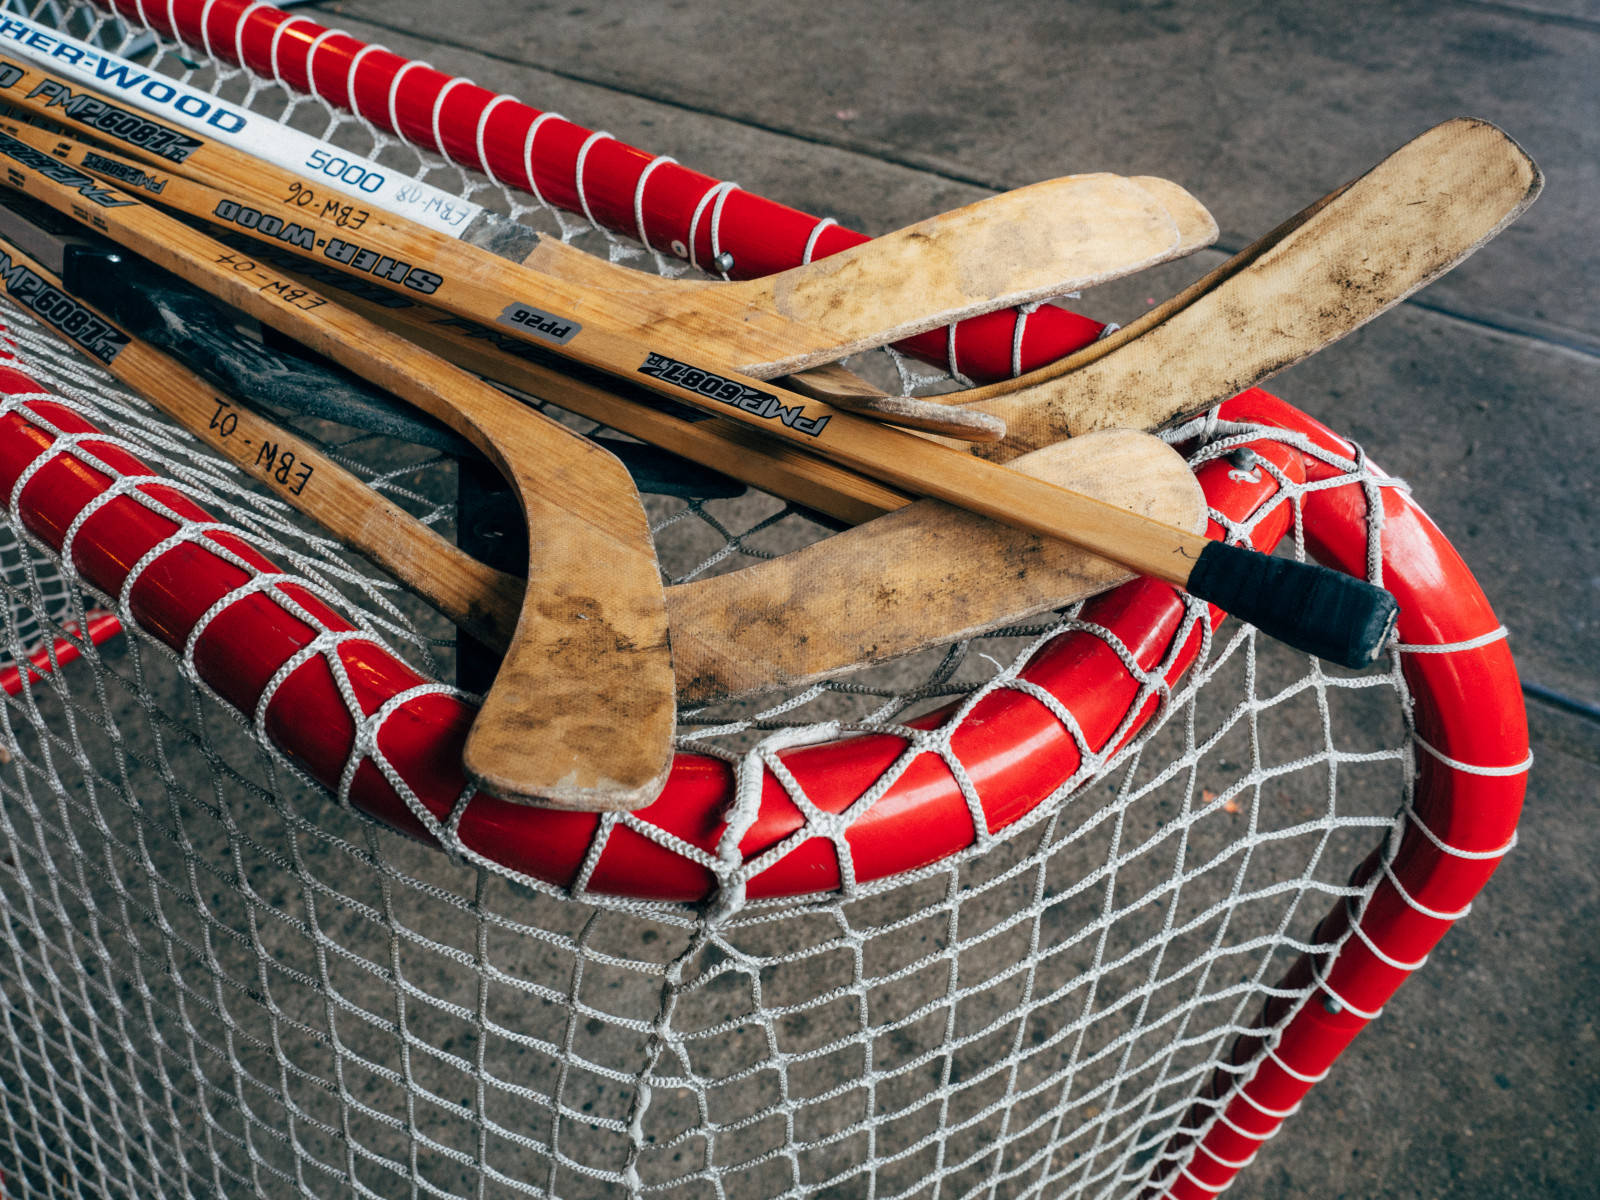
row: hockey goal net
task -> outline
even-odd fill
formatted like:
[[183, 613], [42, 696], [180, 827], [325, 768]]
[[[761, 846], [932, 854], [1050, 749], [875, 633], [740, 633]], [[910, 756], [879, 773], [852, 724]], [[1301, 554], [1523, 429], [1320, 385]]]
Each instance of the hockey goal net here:
[[[1166, 586], [1138, 580], [1079, 607], [796, 693], [685, 713], [668, 791], [647, 810], [603, 817], [514, 807], [466, 787], [458, 755], [473, 698], [454, 687], [455, 645], [447, 625], [7, 305], [0, 393], [4, 703], [0, 707], [0, 1164], [6, 1195], [1208, 1196], [1222, 1189], [1465, 909], [1512, 841], [1528, 756], [1520, 693], [1503, 632], [1467, 570], [1404, 487], [1342, 437], [1258, 389], [1166, 435], [1191, 458], [1219, 532], [1374, 578], [1401, 601], [1400, 637], [1379, 669], [1351, 676], [1284, 650]], [[774, 271], [858, 237], [295, 16], [239, 0], [127, 1], [111, 11], [48, 1], [28, 17], [636, 266]], [[802, 509], [750, 493], [739, 498], [650, 498], [661, 560], [672, 582], [728, 568], [825, 534]], [[997, 315], [899, 349], [879, 367], [920, 388], [1022, 370], [1091, 340], [1101, 327], [1060, 307]], [[394, 499], [445, 531], [455, 524], [453, 461], [320, 421], [304, 431]]]

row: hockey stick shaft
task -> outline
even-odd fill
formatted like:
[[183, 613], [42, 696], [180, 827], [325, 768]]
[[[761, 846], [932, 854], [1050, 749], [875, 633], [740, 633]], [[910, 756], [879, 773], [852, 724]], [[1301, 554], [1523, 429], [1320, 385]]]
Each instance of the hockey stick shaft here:
[[[753, 380], [696, 365], [635, 341], [595, 296], [581, 297], [582, 289], [567, 286], [562, 294], [583, 312], [556, 340], [576, 361], [792, 441], [896, 487], [941, 500], [1043, 536], [1061, 538], [1143, 573], [1183, 586], [1298, 646], [1353, 666], [1372, 661], [1392, 625], [1393, 601], [1381, 590], [1305, 564], [1273, 562], [1012, 472], [998, 471], [982, 461], [776, 388], [765, 389]], [[139, 249], [183, 275], [184, 269], [140, 245]], [[115, 238], [116, 209], [102, 214]], [[393, 256], [408, 253], [402, 245], [385, 244]], [[164, 195], [194, 192], [193, 184]]]
[[[763, 378], [805, 369], [976, 313], [1074, 291], [1189, 252], [1214, 229], [1208, 213], [1173, 184], [1157, 191], [1114, 175], [1083, 175], [1040, 183], [965, 207], [781, 275], [736, 284], [615, 282], [605, 289], [605, 318], [614, 327], [651, 328], [663, 346], [696, 347], [737, 370]], [[603, 321], [593, 305], [599, 289], [542, 274], [378, 209], [342, 202], [328, 207], [318, 183], [291, 175], [232, 148], [166, 127], [28, 63], [0, 58], [0, 97], [46, 119], [60, 121], [139, 160], [141, 167], [100, 154], [98, 169], [166, 204], [199, 216], [196, 183], [169, 168], [174, 157], [232, 206], [205, 216], [255, 232], [266, 219], [284, 249], [302, 253], [304, 231], [316, 229], [321, 253], [333, 262], [341, 252], [365, 266], [371, 283], [536, 340], [582, 343], [585, 325]], [[616, 267], [614, 277], [636, 275]]]

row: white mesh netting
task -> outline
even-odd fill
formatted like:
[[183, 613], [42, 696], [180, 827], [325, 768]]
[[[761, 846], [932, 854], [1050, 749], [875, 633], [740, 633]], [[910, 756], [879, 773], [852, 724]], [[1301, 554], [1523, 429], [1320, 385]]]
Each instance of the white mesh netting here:
[[[856, 881], [847, 827], [920, 754], [955, 763], [947, 730], [926, 732], [840, 817], [793, 796], [808, 824], [763, 859], [746, 863], [738, 843], [764, 778], [782, 748], [862, 730], [905, 733], [909, 715], [1029, 685], [1017, 673], [1051, 636], [1082, 623], [1076, 610], [793, 695], [683, 714], [680, 745], [733, 764], [732, 827], [703, 858], [718, 884], [703, 904], [648, 903], [540, 882], [466, 852], [444, 853], [386, 829], [331, 797], [197, 677], [194, 663], [130, 624], [127, 596], [93, 595], [15, 522], [1, 551], [9, 663], [65, 638], [81, 656], [17, 678], [1, 709], [0, 996], [0, 1163], [6, 1195], [896, 1196], [1133, 1196], [1184, 1148], [1168, 1146], [1202, 1087], [1249, 1032], [1291, 961], [1335, 898], [1367, 895], [1347, 878], [1413, 796], [1411, 701], [1397, 665], [1347, 678], [1229, 625], [1169, 694], [1160, 672], [1140, 673], [1161, 717], [1109, 759], [1097, 755], [1020, 822], [937, 864], [871, 884]], [[7, 305], [7, 334], [30, 375], [276, 562], [431, 679], [452, 679], [453, 637], [443, 622]], [[626, 243], [382, 135], [322, 103], [211, 65], [162, 43], [157, 66], [579, 242]], [[679, 581], [813, 540], [822, 530], [785, 503], [753, 494], [732, 500], [650, 499], [664, 570]], [[299, 427], [432, 525], [453, 528], [454, 462], [307, 420]], [[751, 900], [749, 880], [809, 837], [825, 839], [841, 865], [841, 891], [798, 899]], [[1184, 434], [1196, 464], [1226, 456], [1260, 432], [1204, 421]], [[123, 34], [96, 11], [45, 5], [37, 16], [116, 46]], [[665, 840], [645, 814], [603, 820], [588, 861], [624, 832]], [[97, 645], [77, 635], [95, 606], [122, 612], [129, 632]], [[1341, 464], [1373, 488], [1397, 485], [1362, 461]], [[47, 426], [50, 412], [26, 394], [5, 404]], [[1285, 476], [1279, 501], [1298, 517], [1303, 487]], [[96, 448], [65, 439], [52, 452], [104, 460]], [[337, 669], [334, 638], [313, 648]]]

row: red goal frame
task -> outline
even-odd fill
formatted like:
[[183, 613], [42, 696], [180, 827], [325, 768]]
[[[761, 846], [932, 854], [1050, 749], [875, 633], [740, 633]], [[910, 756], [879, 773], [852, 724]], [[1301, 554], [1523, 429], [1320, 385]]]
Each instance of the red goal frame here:
[[[525, 807], [468, 791], [459, 752], [474, 710], [466, 701], [425, 688], [427, 681], [373, 640], [357, 635], [337, 642], [343, 682], [312, 649], [319, 636], [352, 634], [355, 627], [295, 582], [251, 588], [252, 571], [273, 574], [275, 566], [241, 534], [216, 529], [209, 514], [13, 366], [2, 367], [0, 390], [13, 398], [0, 424], [0, 487], [15, 518], [130, 620], [191, 661], [199, 677], [317, 780], [370, 815], [416, 837], [452, 828], [461, 848], [520, 873], [597, 892], [674, 900], [701, 900], [718, 886], [711, 863], [734, 799], [730, 766], [707, 756], [679, 753], [661, 798], [627, 820]], [[1382, 487], [1382, 575], [1401, 605], [1399, 655], [1416, 703], [1417, 786], [1402, 838], [1375, 847], [1353, 876], [1358, 885], [1383, 875], [1357, 912], [1341, 900], [1322, 921], [1316, 942], [1339, 946], [1329, 958], [1302, 956], [1279, 986], [1313, 991], [1294, 1005], [1268, 1004], [1273, 1041], [1241, 1040], [1233, 1068], [1211, 1083], [1216, 1096], [1233, 1091], [1221, 1113], [1197, 1104], [1198, 1152], [1169, 1189], [1175, 1199], [1218, 1192], [1469, 906], [1511, 843], [1523, 796], [1528, 740], [1519, 682], [1497, 619], [1459, 556], [1403, 489]], [[1056, 793], [1082, 766], [1078, 744], [1052, 710], [1021, 690], [999, 689], [965, 714], [942, 709], [911, 724], [924, 727], [959, 718], [951, 745], [980, 801], [989, 834], [1006, 828]], [[939, 755], [922, 754], [845, 833], [857, 882], [894, 875], [962, 851], [975, 840], [965, 791]], [[1095, 755], [1110, 754], [1158, 711], [1155, 695], [1131, 713], [1141, 682], [1098, 636], [1079, 629], [1059, 636], [1030, 661], [1022, 677], [1071, 712]], [[745, 861], [771, 860], [744, 885], [750, 898], [816, 893], [840, 887], [839, 848], [823, 836], [796, 841], [805, 819], [769, 769], [756, 818], [739, 844]], [[1171, 684], [1191, 665], [1208, 630], [1183, 624], [1184, 600], [1172, 586], [1140, 578], [1091, 601], [1083, 615], [1135, 651], [1140, 672], [1164, 663]], [[820, 809], [842, 813], [909, 748], [906, 738], [878, 733], [780, 752], [778, 759]], [[1353, 481], [1303, 494], [1307, 549], [1325, 565], [1365, 573], [1368, 493]], [[1254, 388], [1222, 406], [1221, 419], [1278, 428], [1340, 458], [1354, 457], [1353, 446], [1270, 394]], [[1219, 459], [1198, 472], [1212, 508], [1236, 521], [1271, 499], [1279, 487], [1271, 472], [1239, 473]], [[1293, 480], [1337, 477], [1323, 459], [1266, 436], [1253, 447]], [[1256, 527], [1263, 549], [1287, 528], [1286, 505]], [[340, 683], [348, 682], [367, 722], [353, 722]]]
[[[10, 410], [0, 420], [0, 484], [13, 517], [113, 605], [121, 622], [134, 622], [191, 663], [199, 678], [322, 785], [391, 826], [426, 840], [447, 829], [466, 850], [521, 874], [601, 893], [693, 902], [719, 888], [712, 866], [734, 798], [727, 762], [680, 752], [661, 798], [628, 819], [535, 809], [469, 793], [459, 758], [473, 706], [435, 687], [295, 582], [248, 586], [277, 568], [242, 534], [213, 527], [209, 514], [65, 405], [45, 397], [15, 359], [0, 371]], [[1218, 1194], [1469, 906], [1513, 841], [1530, 760], [1521, 686], [1499, 622], [1461, 558], [1404, 489], [1347, 483], [1302, 493], [1306, 549], [1322, 563], [1364, 577], [1375, 569], [1401, 606], [1397, 654], [1415, 701], [1416, 785], [1401, 833], [1376, 844], [1352, 875], [1366, 899], [1332, 906], [1313, 940], [1338, 949], [1298, 959], [1278, 986], [1306, 999], [1268, 1002], [1262, 1023], [1272, 1034], [1242, 1039], [1196, 1103], [1186, 1135], [1195, 1150], [1177, 1174], [1151, 1180], [1151, 1191], [1185, 1200]], [[738, 276], [769, 274], [867, 239], [300, 17], [244, 0], [101, 0], [103, 6], [300, 91], [308, 91], [463, 164], [657, 247], [704, 266], [726, 251]], [[885, 878], [958, 854], [976, 841], [969, 785], [989, 835], [1013, 825], [1053, 796], [1084, 767], [1082, 749], [1053, 708], [1019, 689], [1000, 688], [966, 712], [957, 707], [922, 716], [914, 727], [959, 721], [951, 743], [965, 782], [937, 755], [920, 754], [843, 834], [856, 882]], [[1139, 579], [1090, 602], [1083, 615], [1135, 651], [1133, 672], [1098, 636], [1080, 630], [1058, 636], [1024, 668], [1023, 679], [1072, 714], [1093, 756], [1109, 756], [1160, 712], [1139, 675], [1160, 668], [1171, 685], [1190, 667], [1224, 616], [1193, 624], [1178, 591]], [[1049, 306], [984, 316], [912, 341], [909, 350], [978, 381], [1025, 372], [1095, 340], [1100, 324]], [[743, 886], [749, 898], [809, 895], [841, 887], [840, 847], [826, 837], [804, 838], [806, 819], [775, 772], [766, 771], [757, 815], [739, 841], [744, 862], [762, 864]], [[1356, 447], [1268, 392], [1253, 388], [1221, 406], [1221, 419], [1269, 429], [1252, 448], [1297, 484], [1337, 480], [1325, 456], [1356, 461]], [[822, 811], [841, 813], [914, 746], [903, 736], [872, 734], [779, 752], [777, 761]], [[1211, 507], [1233, 521], [1273, 504], [1279, 487], [1269, 471], [1251, 479], [1217, 461], [1198, 472]], [[1257, 546], [1268, 551], [1290, 524], [1286, 504], [1257, 526]], [[57, 669], [75, 652], [69, 640], [33, 660], [34, 671]], [[1382, 504], [1380, 554], [1369, 562], [1370, 503]], [[342, 680], [311, 647], [334, 634]], [[352, 721], [344, 685], [366, 720]]]

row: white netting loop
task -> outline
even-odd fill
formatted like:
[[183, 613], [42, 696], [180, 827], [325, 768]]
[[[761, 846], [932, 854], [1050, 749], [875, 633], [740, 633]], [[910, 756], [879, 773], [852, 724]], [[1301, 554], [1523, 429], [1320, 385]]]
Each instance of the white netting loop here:
[[1229, 1117], [1224, 1109], [1219, 1107], [1214, 1115], [1214, 1119], [1238, 1135], [1263, 1144], [1277, 1136], [1282, 1128], [1281, 1123], [1276, 1123], [1266, 1132], [1251, 1131], [1243, 1127]]
[[430, 122], [434, 148], [441, 157], [447, 157], [441, 121], [443, 108], [450, 93], [460, 86], [475, 86], [470, 79], [463, 77], [451, 77], [439, 91], [433, 104]]
[[[685, 254], [691, 267], [698, 269], [717, 269], [713, 266], [720, 255], [720, 217], [726, 196], [738, 188], [739, 184], [729, 181], [723, 181], [714, 184], [703, 193], [693, 211], [686, 235]], [[712, 212], [710, 234], [712, 250], [713, 268], [703, 268], [698, 260], [697, 249], [700, 223], [709, 207]]]
[[1458, 859], [1472, 861], [1489, 861], [1501, 859], [1517, 846], [1517, 834], [1513, 832], [1512, 837], [1500, 847], [1489, 850], [1469, 850], [1449, 844], [1437, 835], [1421, 818], [1413, 806], [1408, 803], [1403, 812], [1404, 818], [1441, 852]]
[[[1408, 973], [1421, 969], [1427, 962], [1429, 955], [1424, 954], [1421, 958], [1411, 961], [1397, 959], [1379, 947], [1368, 932], [1361, 920], [1364, 904], [1356, 904], [1353, 899], [1349, 902], [1350, 912], [1350, 928], [1356, 936], [1376, 958], [1394, 969]], [[1371, 898], [1369, 893], [1363, 900]]]
[[1403, 654], [1451, 654], [1472, 651], [1508, 638], [1510, 634], [1504, 625], [1474, 638], [1447, 643], [1423, 644], [1396, 642], [1394, 647]]
[[398, 133], [401, 127], [398, 109], [399, 97], [405, 76], [414, 70], [433, 70], [432, 64], [421, 60], [408, 60], [397, 70], [391, 80], [388, 95], [388, 128]]
[[566, 122], [566, 118], [557, 112], [546, 111], [538, 114], [530, 124], [524, 138], [522, 157], [527, 178], [528, 190], [538, 204], [548, 207], [548, 203], [543, 196], [538, 183], [538, 177], [534, 164], [534, 154], [535, 142], [538, 132], [547, 122], [556, 121]]
[[274, 30], [270, 44], [269, 62], [272, 79], [287, 91], [292, 90], [283, 76], [279, 60], [279, 50], [284, 34], [295, 24], [314, 24], [309, 18], [299, 17], [292, 17], [277, 25]]
[[1392, 860], [1386, 856], [1381, 863], [1384, 876], [1406, 904], [1415, 911], [1427, 917], [1444, 922], [1453, 923], [1462, 919], [1471, 912], [1473, 906], [1469, 903], [1454, 911], [1447, 912], [1431, 908], [1416, 900], [1405, 888], [1393, 871]]
[[674, 164], [678, 161], [670, 156], [658, 155], [651, 159], [641, 172], [635, 185], [633, 200], [633, 213], [636, 238], [645, 251], [652, 255], [656, 255], [656, 249], [650, 243], [646, 226], [644, 202], [645, 190], [650, 176], [661, 166]]
[[[1029, 317], [1043, 306], [1043, 302], [1035, 302], [1018, 306], [1012, 336], [1010, 372], [1013, 377], [1019, 377], [1024, 373], [1022, 355], [1024, 338]], [[951, 355], [953, 360], [953, 344], [952, 340], [951, 345]]]
[[1243, 1159], [1236, 1160], [1224, 1157], [1206, 1145], [1202, 1144], [1196, 1148], [1199, 1153], [1203, 1153], [1217, 1163], [1235, 1170], [1240, 1170], [1254, 1162], [1258, 1156], [1258, 1152], [1253, 1152]]
[[[443, 849], [461, 862], [470, 861], [459, 835], [459, 825], [467, 806], [476, 794], [476, 787], [468, 783], [442, 825], [380, 750], [378, 743], [384, 727], [394, 714], [417, 699], [427, 696], [452, 694], [456, 691], [434, 683], [423, 683], [396, 693], [369, 715], [363, 716], [357, 703], [350, 712], [356, 726], [349, 755], [339, 778], [336, 795], [342, 805], [349, 806], [355, 774], [363, 761], [371, 761], [400, 796], [408, 809], [421, 823], [439, 836]], [[283, 680], [274, 680], [263, 693], [275, 691]], [[346, 695], [347, 702], [354, 704], [354, 695]]]
[[1284, 1121], [1296, 1114], [1301, 1109], [1301, 1102], [1297, 1102], [1286, 1109], [1275, 1109], [1263, 1103], [1251, 1095], [1246, 1084], [1232, 1094], [1242, 1099], [1258, 1112], [1279, 1122]]
[[[214, 621], [236, 603], [256, 594], [271, 595], [282, 577], [267, 573], [256, 573], [242, 584], [222, 596], [200, 615], [188, 633], [179, 656], [187, 675], [198, 677], [194, 657], [197, 645]], [[173, 541], [171, 545], [156, 546], [147, 556], [143, 565], [147, 566], [179, 542]], [[140, 570], [130, 571], [130, 580], [137, 580]], [[125, 589], [125, 595], [131, 595], [132, 582]]]
[[1517, 764], [1506, 766], [1496, 766], [1467, 763], [1447, 755], [1429, 743], [1419, 735], [1413, 734], [1414, 742], [1432, 757], [1449, 768], [1466, 774], [1487, 777], [1510, 777], [1525, 774], [1531, 769], [1533, 758], [1531, 753]]
[[808, 265], [812, 262], [818, 242], [823, 232], [828, 228], [839, 224], [833, 217], [823, 217], [817, 221], [810, 231], [803, 249], [800, 261], [801, 265]]
[[1283, 1060], [1282, 1054], [1278, 1054], [1277, 1046], [1266, 1046], [1266, 1056], [1277, 1064], [1279, 1070], [1291, 1078], [1297, 1078], [1302, 1083], [1322, 1083], [1328, 1076], [1327, 1070], [1315, 1070], [1309, 1071], [1295, 1069]]
[[[199, 27], [201, 34], [203, 50], [207, 58], [216, 58], [216, 53], [211, 43], [211, 16], [217, 0], [205, 0], [200, 16]], [[246, 19], [255, 5], [251, 5], [243, 14]], [[241, 20], [238, 33], [242, 35], [243, 21]], [[171, 8], [169, 4], [169, 19], [171, 15]], [[236, 49], [238, 43], [236, 34]]]
[[250, 715], [258, 738], [266, 740], [268, 736], [266, 725], [268, 714], [277, 692], [290, 675], [312, 659], [322, 659], [329, 667], [349, 715], [359, 723], [361, 708], [351, 688], [348, 677], [342, 670], [337, 650], [342, 643], [353, 639], [370, 640], [360, 631], [338, 631], [324, 630], [319, 632], [280, 665], [263, 688]]
[[594, 146], [603, 141], [616, 140], [610, 133], [603, 131], [596, 131], [589, 134], [581, 144], [576, 158], [574, 170], [574, 184], [581, 208], [590, 225], [599, 230], [609, 240], [615, 240], [614, 235], [604, 228], [595, 217], [588, 198], [588, 190], [585, 184], [585, 169], [588, 157]]
[[313, 95], [322, 95], [321, 90], [316, 86], [315, 67], [317, 52], [328, 39], [335, 37], [350, 37], [347, 31], [335, 28], [326, 28], [313, 39], [306, 52], [305, 65], [307, 76], [307, 91]]
[[489, 102], [483, 106], [475, 126], [473, 141], [477, 165], [492, 184], [501, 185], [510, 182], [499, 179], [487, 152], [486, 135], [489, 120], [495, 110], [505, 104], [515, 104], [515, 98], [505, 93], [500, 93], [491, 98]]
[[1193, 1186], [1211, 1195], [1221, 1195], [1232, 1186], [1232, 1179], [1220, 1185], [1206, 1183], [1197, 1178], [1187, 1165], [1180, 1168], [1179, 1174]]
[[[356, 83], [360, 67], [369, 54], [388, 52], [387, 48], [379, 43], [371, 43], [364, 46], [351, 57], [345, 84], [346, 90], [354, 107], [353, 111], [358, 119], [371, 119], [368, 114], [361, 112], [359, 106], [360, 95]], [[390, 95], [390, 116], [393, 112], [393, 93]]]

